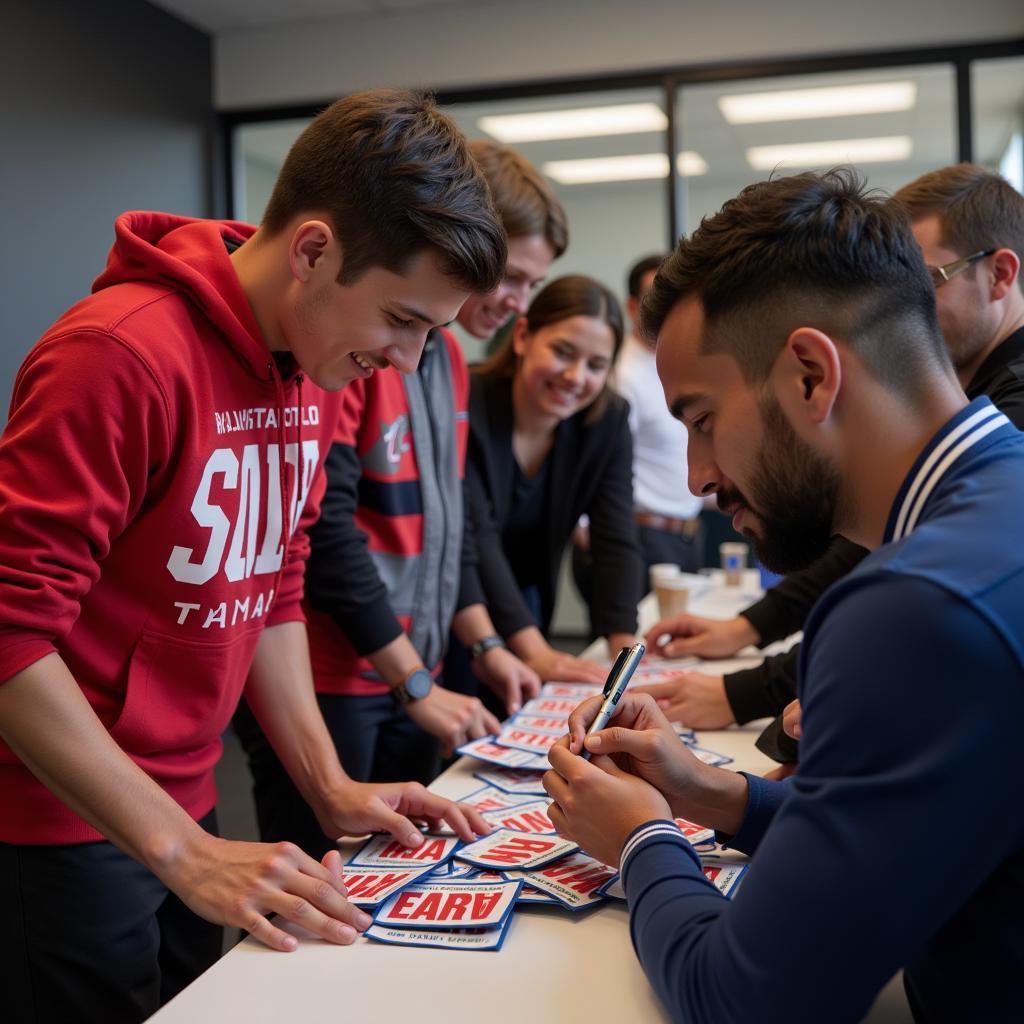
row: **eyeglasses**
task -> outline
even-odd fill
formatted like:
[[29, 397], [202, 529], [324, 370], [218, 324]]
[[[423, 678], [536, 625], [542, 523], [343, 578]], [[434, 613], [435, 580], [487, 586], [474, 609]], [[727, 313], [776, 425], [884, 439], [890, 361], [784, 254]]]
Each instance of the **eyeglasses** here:
[[929, 265], [927, 268], [936, 289], [970, 267], [979, 260], [992, 254], [997, 250], [983, 250], [951, 262], [939, 267]]

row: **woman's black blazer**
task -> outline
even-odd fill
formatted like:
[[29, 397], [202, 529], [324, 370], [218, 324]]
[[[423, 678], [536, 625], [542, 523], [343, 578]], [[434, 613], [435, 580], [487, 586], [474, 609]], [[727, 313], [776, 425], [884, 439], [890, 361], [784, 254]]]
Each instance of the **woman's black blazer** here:
[[576, 522], [583, 513], [589, 515], [595, 601], [593, 629], [597, 635], [636, 631], [636, 607], [641, 595], [643, 567], [636, 538], [632, 492], [632, 444], [626, 400], [611, 392], [604, 414], [596, 422], [586, 423], [588, 408], [558, 424], [550, 458], [546, 529], [536, 540], [543, 554], [544, 572], [539, 584], [543, 621], [534, 623], [502, 547], [502, 535], [510, 510], [514, 484], [512, 381], [509, 377], [472, 374], [469, 405], [470, 426], [466, 468], [467, 528], [473, 528], [479, 577], [491, 616], [499, 632], [506, 637], [528, 625], [536, 624], [546, 633], [553, 613], [559, 567]]

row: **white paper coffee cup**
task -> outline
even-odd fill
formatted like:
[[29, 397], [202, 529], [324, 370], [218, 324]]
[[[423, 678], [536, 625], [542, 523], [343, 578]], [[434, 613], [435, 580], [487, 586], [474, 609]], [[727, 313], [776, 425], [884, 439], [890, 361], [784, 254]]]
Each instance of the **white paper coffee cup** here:
[[722, 570], [725, 584], [729, 586], [740, 586], [743, 578], [743, 572], [746, 567], [749, 548], [748, 544], [736, 542], [726, 542], [719, 545]]

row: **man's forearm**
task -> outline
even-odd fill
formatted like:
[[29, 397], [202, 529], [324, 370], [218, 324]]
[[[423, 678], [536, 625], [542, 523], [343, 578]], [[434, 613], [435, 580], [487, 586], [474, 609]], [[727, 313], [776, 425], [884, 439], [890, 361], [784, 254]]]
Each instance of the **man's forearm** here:
[[394, 689], [408, 677], [410, 673], [419, 668], [426, 667], [422, 658], [407, 635], [403, 632], [392, 641], [366, 656], [388, 687]]
[[452, 623], [452, 630], [463, 646], [470, 647], [478, 641], [486, 637], [496, 635], [497, 632], [485, 606], [478, 603], [464, 607], [454, 617]]
[[542, 656], [549, 650], [549, 646], [539, 628], [531, 625], [517, 631], [506, 638], [510, 649], [522, 660], [527, 662], [536, 657]]
[[675, 815], [733, 836], [737, 832], [747, 809], [748, 785], [746, 778], [741, 773], [709, 766], [701, 766], [697, 785], [687, 787], [686, 793], [665, 794]]
[[614, 632], [608, 634], [607, 638], [608, 654], [609, 658], [614, 658], [623, 647], [631, 647], [636, 641], [636, 635], [626, 632]]
[[209, 838], [190, 816], [119, 747], [93, 710], [63, 660], [56, 654], [49, 654], [0, 685], [0, 734], [30, 771], [75, 812], [126, 853], [141, 862], [171, 886], [190, 846]]

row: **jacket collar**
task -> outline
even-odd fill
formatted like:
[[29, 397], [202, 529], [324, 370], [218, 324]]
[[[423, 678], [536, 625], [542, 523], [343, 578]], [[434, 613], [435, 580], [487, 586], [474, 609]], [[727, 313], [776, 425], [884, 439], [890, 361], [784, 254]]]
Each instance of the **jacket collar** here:
[[946, 475], [988, 436], [1001, 429], [1016, 432], [1007, 417], [998, 410], [986, 396], [972, 402], [954, 416], [938, 431], [918, 457], [898, 493], [887, 524], [883, 543], [898, 541], [910, 534], [920, 521], [927, 502]]

